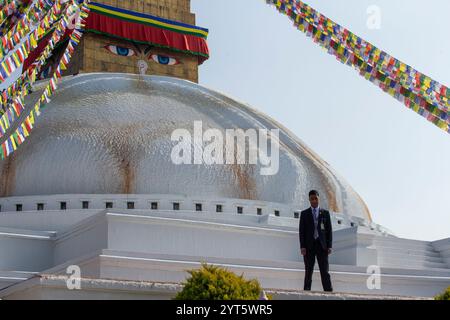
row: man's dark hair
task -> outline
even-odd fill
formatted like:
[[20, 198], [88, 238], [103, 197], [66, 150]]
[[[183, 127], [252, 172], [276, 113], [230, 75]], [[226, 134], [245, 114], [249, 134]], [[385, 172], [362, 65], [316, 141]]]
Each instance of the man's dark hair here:
[[318, 197], [319, 197], [319, 192], [316, 190], [311, 190], [309, 193], [309, 197], [313, 196], [314, 195]]

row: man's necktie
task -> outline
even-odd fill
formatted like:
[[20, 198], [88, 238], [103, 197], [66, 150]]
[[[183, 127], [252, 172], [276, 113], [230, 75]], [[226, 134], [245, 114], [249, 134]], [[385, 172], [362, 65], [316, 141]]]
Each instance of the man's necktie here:
[[318, 217], [316, 213], [317, 212], [317, 208], [315, 208], [313, 209], [314, 225], [314, 239], [317, 239], [319, 237], [318, 232]]

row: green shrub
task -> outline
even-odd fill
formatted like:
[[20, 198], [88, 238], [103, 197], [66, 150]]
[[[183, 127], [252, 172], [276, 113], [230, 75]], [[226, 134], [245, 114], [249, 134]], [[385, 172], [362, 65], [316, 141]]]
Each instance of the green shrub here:
[[202, 267], [198, 270], [189, 270], [188, 272], [190, 276], [184, 284], [183, 290], [176, 295], [175, 300], [257, 300], [259, 297], [262, 289], [258, 281], [254, 279], [248, 281], [243, 278], [243, 275], [238, 276], [224, 268], [219, 267], [202, 263]]
[[450, 300], [450, 287], [449, 287], [441, 294], [436, 296], [435, 299], [436, 300]]

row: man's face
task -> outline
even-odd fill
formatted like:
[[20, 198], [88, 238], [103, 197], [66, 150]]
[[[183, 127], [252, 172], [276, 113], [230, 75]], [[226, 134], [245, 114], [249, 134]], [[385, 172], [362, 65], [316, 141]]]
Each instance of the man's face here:
[[310, 203], [313, 208], [317, 208], [319, 205], [319, 197], [316, 195], [311, 195], [309, 198]]

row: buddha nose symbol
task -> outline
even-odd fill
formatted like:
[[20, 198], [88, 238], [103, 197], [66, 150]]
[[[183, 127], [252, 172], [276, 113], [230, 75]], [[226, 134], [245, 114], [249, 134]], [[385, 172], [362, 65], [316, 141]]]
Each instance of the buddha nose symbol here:
[[143, 60], [139, 60], [137, 63], [138, 68], [141, 75], [145, 75], [147, 71], [148, 67], [148, 66], [147, 62]]

